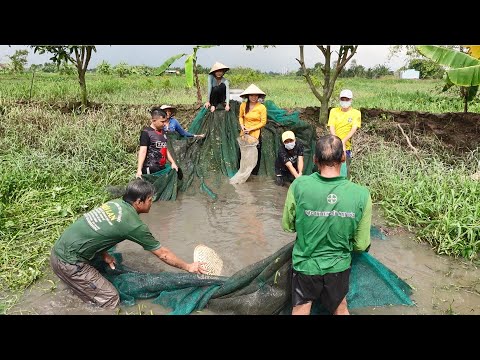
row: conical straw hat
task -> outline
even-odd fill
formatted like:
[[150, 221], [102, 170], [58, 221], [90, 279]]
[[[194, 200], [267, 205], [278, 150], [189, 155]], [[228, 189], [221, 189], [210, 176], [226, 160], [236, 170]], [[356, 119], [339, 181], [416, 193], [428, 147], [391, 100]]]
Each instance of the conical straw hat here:
[[260, 96], [266, 96], [266, 94], [259, 88], [256, 85], [252, 84], [246, 88], [239, 96], [241, 97], [245, 97], [249, 95], [253, 95], [256, 94]]
[[214, 250], [210, 248], [205, 245], [201, 244], [196, 246], [194, 250], [194, 262], [201, 262], [205, 263], [202, 268], [207, 271], [206, 272], [207, 275], [214, 275], [218, 276], [221, 274], [223, 266], [223, 261]]
[[227, 71], [230, 69], [227, 66], [219, 62], [215, 62], [215, 63], [212, 67], [209, 73], [210, 74], [218, 70], [223, 70]]
[[174, 106], [168, 105], [163, 105], [159, 108], [163, 110], [167, 109], [171, 109], [173, 111], [177, 110], [176, 109]]

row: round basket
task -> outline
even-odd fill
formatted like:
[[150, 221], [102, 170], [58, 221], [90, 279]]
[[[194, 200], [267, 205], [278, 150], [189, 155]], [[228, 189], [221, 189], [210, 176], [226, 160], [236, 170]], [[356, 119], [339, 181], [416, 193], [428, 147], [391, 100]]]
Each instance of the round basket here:
[[206, 246], [201, 244], [196, 246], [194, 250], [194, 262], [201, 262], [206, 263], [202, 266], [206, 271], [206, 275], [213, 275], [220, 276], [223, 266], [223, 262], [216, 252], [212, 249]]

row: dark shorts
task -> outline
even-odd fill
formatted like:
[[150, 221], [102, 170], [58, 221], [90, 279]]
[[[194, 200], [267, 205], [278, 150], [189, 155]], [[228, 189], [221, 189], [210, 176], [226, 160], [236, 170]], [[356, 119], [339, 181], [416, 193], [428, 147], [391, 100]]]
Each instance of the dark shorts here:
[[166, 168], [164, 167], [166, 166], [155, 165], [154, 166], [148, 167], [143, 167], [142, 170], [142, 174], [153, 174]]
[[293, 270], [292, 277], [292, 305], [294, 306], [306, 304], [311, 301], [320, 300], [323, 306], [332, 314], [333, 314], [347, 294], [349, 289], [349, 282], [350, 268], [342, 272], [336, 273], [328, 273], [324, 275], [306, 275]]

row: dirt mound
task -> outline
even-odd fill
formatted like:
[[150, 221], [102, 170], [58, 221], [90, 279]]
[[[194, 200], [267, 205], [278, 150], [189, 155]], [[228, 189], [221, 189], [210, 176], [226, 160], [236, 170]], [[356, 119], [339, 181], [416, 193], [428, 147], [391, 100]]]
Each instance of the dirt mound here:
[[[454, 152], [467, 152], [478, 148], [480, 140], [480, 113], [462, 113], [455, 112], [438, 114], [433, 113], [410, 111], [392, 111], [380, 109], [374, 109], [360, 108], [363, 124], [368, 124], [372, 122], [383, 123], [387, 126], [382, 126], [376, 129], [378, 133], [382, 134], [387, 140], [392, 140], [398, 136], [399, 129], [394, 125], [399, 123], [407, 134], [412, 133], [428, 136], [433, 135], [442, 141], [448, 148]], [[306, 109], [298, 109], [301, 119], [314, 123], [318, 125], [319, 107], [307, 107]], [[318, 132], [323, 133], [320, 129]]]

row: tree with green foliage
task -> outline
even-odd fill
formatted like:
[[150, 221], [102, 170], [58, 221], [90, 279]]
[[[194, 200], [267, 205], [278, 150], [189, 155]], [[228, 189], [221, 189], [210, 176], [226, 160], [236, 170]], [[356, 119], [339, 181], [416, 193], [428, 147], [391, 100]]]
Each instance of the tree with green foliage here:
[[27, 58], [29, 51], [27, 50], [16, 50], [14, 54], [12, 55], [7, 55], [11, 62], [11, 70], [15, 73], [22, 73], [24, 70], [27, 63]]
[[92, 51], [96, 52], [96, 47], [89, 45], [69, 45], [49, 46], [40, 46], [30, 46], [34, 49], [34, 53], [43, 54], [47, 52], [53, 54], [53, 55], [50, 59], [59, 66], [63, 63], [71, 62], [76, 67], [81, 91], [81, 104], [84, 109], [88, 106], [87, 91], [85, 75], [91, 57]]
[[332, 52], [331, 45], [317, 45], [325, 60], [323, 65], [319, 68], [323, 76], [323, 80], [320, 81], [319, 87], [321, 88], [321, 93], [317, 88], [312, 80], [312, 77], [305, 64], [304, 51], [304, 45], [300, 45], [300, 58], [296, 59], [299, 63], [303, 71], [303, 74], [311, 90], [317, 99], [320, 100], [320, 108], [319, 123], [326, 126], [328, 119], [328, 112], [329, 102], [334, 90], [335, 83], [339, 75], [349, 61], [355, 54], [357, 51], [358, 45], [349, 46], [345, 45], [341, 45], [337, 52], [337, 57], [334, 65], [332, 68]]
[[[313, 77], [312, 71], [308, 69], [305, 63], [304, 52], [304, 45], [299, 45], [300, 51], [300, 59], [296, 59], [300, 64], [303, 75], [315, 97], [320, 100], [321, 106], [320, 108], [319, 123], [326, 126], [328, 119], [328, 107], [330, 99], [333, 93], [336, 80], [346, 65], [355, 54], [359, 45], [348, 46], [341, 44], [337, 52], [338, 57], [332, 61], [332, 52], [331, 45], [316, 45], [321, 52], [324, 58], [324, 63], [318, 62], [314, 66], [313, 71], [320, 71], [323, 76], [323, 80], [317, 81]], [[254, 45], [245, 45], [246, 49], [250, 51], [256, 46]], [[275, 45], [263, 45], [264, 48], [267, 48]], [[321, 87], [321, 93], [316, 87]]]
[[443, 67], [429, 59], [423, 59], [415, 58], [410, 60], [408, 64], [404, 69], [414, 69], [418, 71], [420, 75], [420, 79], [441, 79], [443, 76], [445, 71]]
[[468, 112], [468, 103], [474, 99], [477, 93], [480, 82], [480, 60], [464, 52], [468, 47], [462, 47], [458, 50], [440, 46], [427, 45], [415, 46], [419, 53], [440, 65], [444, 66], [448, 68], [445, 72], [445, 84], [443, 91], [447, 90], [451, 87], [455, 85], [460, 87], [460, 93], [464, 102], [464, 112]]
[[132, 68], [128, 63], [124, 62], [120, 62], [120, 63], [114, 66], [113, 68], [113, 72], [122, 78], [126, 77], [127, 75], [131, 75], [132, 71]]
[[112, 66], [106, 61], [104, 60], [97, 66], [96, 71], [97, 73], [107, 75], [111, 75], [113, 71], [112, 68]]

